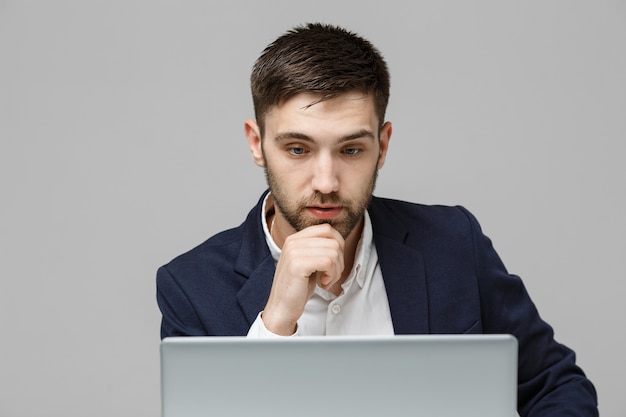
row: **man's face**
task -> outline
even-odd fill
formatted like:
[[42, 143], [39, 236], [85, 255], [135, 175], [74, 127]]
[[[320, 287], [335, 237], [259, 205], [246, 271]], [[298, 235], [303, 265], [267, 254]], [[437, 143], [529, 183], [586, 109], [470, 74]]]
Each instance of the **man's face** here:
[[259, 138], [251, 140], [256, 125], [248, 120], [246, 130], [255, 162], [265, 168], [269, 187], [273, 196], [277, 215], [284, 217], [296, 232], [309, 226], [328, 222], [346, 238], [362, 219], [374, 189], [378, 169], [383, 165], [391, 132], [391, 125], [387, 122], [380, 131], [372, 96], [353, 91], [329, 100], [318, 102], [319, 96], [308, 94], [301, 94], [272, 109], [265, 117], [265, 136], [261, 142]]

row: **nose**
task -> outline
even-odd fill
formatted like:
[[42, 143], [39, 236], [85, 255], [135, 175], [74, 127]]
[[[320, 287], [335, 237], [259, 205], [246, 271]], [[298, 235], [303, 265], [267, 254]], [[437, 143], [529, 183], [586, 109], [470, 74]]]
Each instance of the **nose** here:
[[338, 191], [339, 186], [339, 182], [337, 168], [337, 164], [329, 154], [319, 154], [314, 163], [314, 169], [312, 181], [312, 186], [314, 191], [317, 191], [323, 194], [327, 194]]

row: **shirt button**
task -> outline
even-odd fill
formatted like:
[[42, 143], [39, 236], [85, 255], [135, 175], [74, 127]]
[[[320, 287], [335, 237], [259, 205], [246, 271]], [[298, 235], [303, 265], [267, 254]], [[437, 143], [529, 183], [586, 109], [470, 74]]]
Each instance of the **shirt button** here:
[[332, 307], [332, 311], [334, 314], [338, 314], [341, 310], [341, 306], [337, 304], [334, 304]]

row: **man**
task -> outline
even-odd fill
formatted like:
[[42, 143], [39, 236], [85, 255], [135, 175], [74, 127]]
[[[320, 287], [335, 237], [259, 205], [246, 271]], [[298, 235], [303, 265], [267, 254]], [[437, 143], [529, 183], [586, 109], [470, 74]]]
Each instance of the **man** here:
[[157, 271], [157, 297], [163, 315], [161, 336], [244, 335], [251, 337], [284, 337], [339, 334], [509, 333], [516, 337], [520, 346], [518, 408], [521, 416], [598, 415], [594, 387], [575, 363], [574, 352], [554, 340], [551, 327], [541, 320], [519, 277], [509, 275], [475, 218], [462, 207], [427, 206], [373, 197], [377, 173], [384, 165], [393, 126], [384, 120], [389, 94], [389, 74], [382, 56], [368, 41], [343, 29], [326, 25], [312, 24], [290, 30], [265, 49], [253, 68], [251, 83], [256, 120], [245, 121], [245, 132], [254, 162], [265, 170], [269, 188], [240, 227], [222, 232]]

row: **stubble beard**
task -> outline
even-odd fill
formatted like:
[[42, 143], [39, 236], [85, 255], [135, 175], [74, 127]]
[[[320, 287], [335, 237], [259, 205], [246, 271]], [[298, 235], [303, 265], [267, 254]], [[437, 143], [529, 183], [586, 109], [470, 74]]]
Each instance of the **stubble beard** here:
[[[289, 195], [282, 186], [265, 160], [265, 173], [267, 182], [275, 204], [288, 222], [296, 231], [300, 231], [308, 227], [319, 224], [327, 223], [332, 226], [346, 239], [362, 219], [371, 199], [376, 183], [378, 171], [374, 170], [364, 192], [357, 201], [341, 199], [336, 192], [324, 194], [317, 191], [309, 197], [303, 198], [299, 201], [292, 203]], [[305, 214], [307, 207], [318, 204], [331, 204], [343, 207], [340, 219], [312, 219]]]

